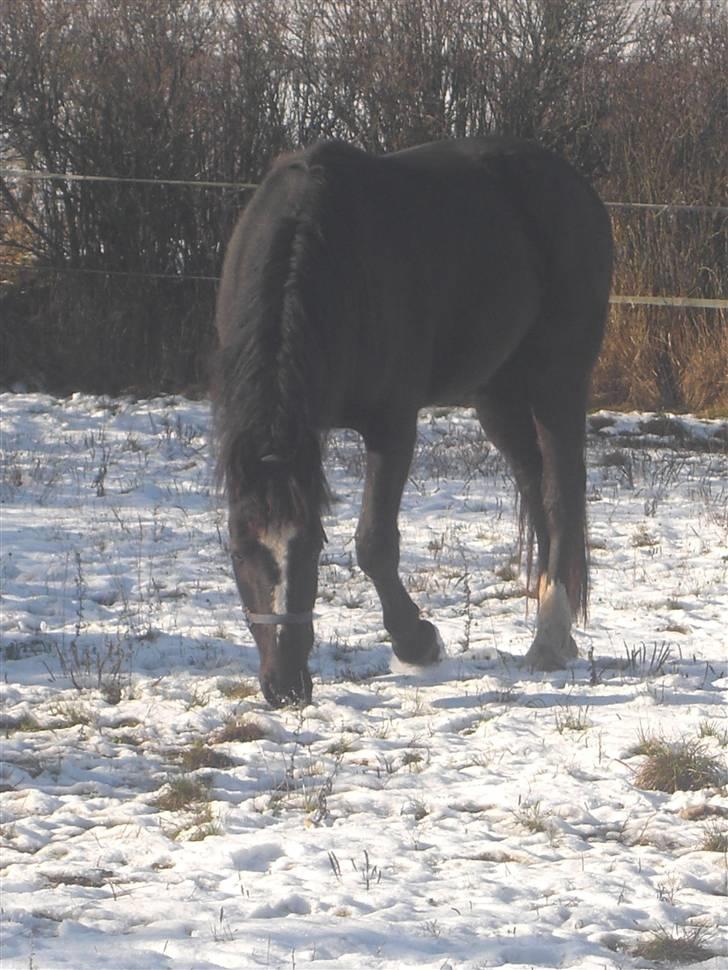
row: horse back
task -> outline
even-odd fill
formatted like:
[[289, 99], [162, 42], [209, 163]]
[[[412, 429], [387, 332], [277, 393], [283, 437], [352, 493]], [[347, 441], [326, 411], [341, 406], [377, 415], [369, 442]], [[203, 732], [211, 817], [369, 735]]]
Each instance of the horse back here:
[[422, 239], [412, 251], [427, 254], [417, 286], [424, 295], [422, 317], [431, 316], [432, 364], [427, 403], [466, 403], [475, 388], [483, 386], [510, 356], [528, 346], [535, 362], [542, 353], [567, 353], [581, 368], [590, 368], [601, 344], [611, 281], [612, 255], [611, 228], [607, 213], [595, 192], [567, 161], [532, 142], [496, 136], [432, 143], [383, 157], [381, 163], [408, 180], [415, 195], [429, 198], [426, 208], [415, 197], [411, 210], [420, 214], [412, 219]]
[[269, 346], [270, 368], [277, 366], [282, 309], [295, 296], [297, 324], [305, 330], [306, 367], [314, 370], [307, 383], [319, 393], [315, 408], [320, 426], [347, 425], [361, 428], [364, 415], [376, 410], [415, 409], [429, 403], [466, 401], [525, 341], [578, 346], [583, 357], [593, 357], [600, 343], [611, 274], [611, 239], [608, 218], [595, 193], [565, 161], [531, 143], [501, 138], [475, 138], [435, 143], [376, 158], [340, 142], [325, 142], [278, 162], [246, 210], [228, 249], [218, 303], [217, 327], [222, 343], [239, 340], [240, 330], [255, 334], [255, 344]]

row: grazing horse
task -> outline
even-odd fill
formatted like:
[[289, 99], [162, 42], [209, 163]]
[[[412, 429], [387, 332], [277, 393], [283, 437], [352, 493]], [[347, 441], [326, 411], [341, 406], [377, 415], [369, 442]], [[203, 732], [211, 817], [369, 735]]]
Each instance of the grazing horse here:
[[612, 246], [609, 218], [595, 192], [564, 160], [531, 143], [497, 136], [439, 142], [377, 157], [341, 142], [325, 142], [278, 160], [243, 213], [227, 250], [215, 317], [219, 340], [212, 391], [220, 474], [226, 484], [231, 551], [236, 581], [260, 655], [260, 683], [271, 705], [311, 700], [312, 685], [307, 659], [313, 643], [313, 610], [328, 493], [322, 462], [322, 437], [330, 428], [349, 427], [362, 435], [367, 457], [362, 507], [355, 538], [358, 564], [376, 586], [395, 656], [409, 664], [431, 664], [441, 655], [437, 629], [421, 615], [399, 579], [398, 511], [413, 452], [419, 408], [429, 405], [472, 405], [487, 435], [509, 462], [520, 494], [522, 520], [537, 548], [539, 606], [536, 634], [525, 661], [535, 669], [560, 669], [577, 651], [570, 633], [573, 616], [587, 609], [584, 436], [590, 374], [602, 341], [611, 278]]

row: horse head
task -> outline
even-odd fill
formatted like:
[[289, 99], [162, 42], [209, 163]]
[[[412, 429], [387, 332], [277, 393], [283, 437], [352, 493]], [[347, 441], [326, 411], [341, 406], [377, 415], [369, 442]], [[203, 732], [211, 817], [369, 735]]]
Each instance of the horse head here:
[[313, 644], [313, 610], [317, 589], [318, 561], [324, 538], [319, 516], [306, 514], [302, 507], [285, 517], [272, 513], [276, 506], [269, 501], [270, 494], [286, 475], [284, 463], [266, 458], [262, 460], [269, 486], [264, 496], [230, 501], [231, 548], [235, 577], [249, 626], [260, 655], [260, 682], [265, 698], [272, 706], [310, 702], [312, 685], [307, 660]]

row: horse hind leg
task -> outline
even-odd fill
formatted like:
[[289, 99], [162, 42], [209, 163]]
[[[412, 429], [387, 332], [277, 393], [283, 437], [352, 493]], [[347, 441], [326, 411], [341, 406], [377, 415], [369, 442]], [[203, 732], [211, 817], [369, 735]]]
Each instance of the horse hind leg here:
[[531, 408], [527, 398], [523, 373], [518, 360], [514, 360], [493, 378], [486, 387], [480, 390], [475, 402], [477, 415], [488, 438], [507, 461], [515, 479], [519, 495], [520, 517], [520, 538], [521, 556], [525, 545], [529, 586], [533, 567], [533, 548], [535, 539], [537, 558], [537, 574], [539, 578], [546, 570], [549, 551], [549, 535], [542, 494], [543, 462]]
[[[478, 416], [488, 437], [508, 461], [520, 493], [522, 524], [536, 540], [539, 607], [535, 638], [526, 656], [526, 662], [534, 668], [546, 670], [563, 668], [578, 653], [571, 634], [572, 617], [586, 604], [586, 562], [584, 550], [584, 489], [583, 442], [586, 396], [560, 390], [568, 381], [545, 383], [542, 400], [534, 394], [532, 365], [525, 354], [515, 356], [480, 392], [476, 402]], [[530, 581], [532, 542], [529, 538], [528, 567]]]
[[429, 622], [420, 618], [418, 608], [406, 592], [399, 576], [399, 536], [397, 522], [402, 493], [412, 459], [416, 430], [416, 418], [408, 423], [406, 434], [364, 434], [367, 453], [366, 476], [360, 517], [356, 533], [356, 549], [359, 566], [375, 585], [382, 607], [384, 624], [392, 639], [393, 650], [398, 659], [407, 663], [421, 665], [434, 663], [440, 658], [442, 645], [436, 628]]
[[586, 476], [584, 458], [586, 404], [587, 390], [575, 375], [562, 375], [559, 380], [539, 381], [532, 399], [534, 423], [543, 463], [542, 489], [543, 505], [549, 539], [547, 560], [539, 578], [540, 601], [536, 636], [526, 656], [527, 663], [541, 670], [560, 669], [578, 654], [571, 633], [572, 617], [580, 613], [585, 616], [588, 591], [585, 499]]

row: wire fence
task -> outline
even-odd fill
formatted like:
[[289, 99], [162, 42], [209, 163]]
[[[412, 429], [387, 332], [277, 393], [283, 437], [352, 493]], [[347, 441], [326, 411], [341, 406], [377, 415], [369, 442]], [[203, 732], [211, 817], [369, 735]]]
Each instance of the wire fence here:
[[0, 177], [6, 177], [24, 179], [35, 181], [56, 181], [156, 185], [163, 185], [240, 190], [255, 189], [259, 187], [259, 183], [227, 181], [167, 179], [89, 175], [65, 173], [51, 173], [18, 169], [0, 168]]
[[[142, 185], [205, 188], [220, 190], [246, 191], [258, 188], [259, 183], [230, 181], [168, 179], [93, 175], [70, 173], [54, 173], [13, 168], [0, 168], [0, 177], [32, 181], [98, 183], [115, 183], [125, 185]], [[44, 272], [126, 278], [207, 282], [217, 284], [220, 276], [182, 273], [162, 273], [147, 271], [133, 271], [52, 265], [37, 263], [22, 264], [23, 268]], [[610, 303], [618, 305], [708, 309], [723, 310], [728, 309], [728, 298], [707, 298], [678, 295], [638, 294], [611, 294]], [[728, 206], [719, 206], [684, 203], [659, 203], [606, 201], [606, 208], [654, 212], [659, 215], [675, 212], [693, 212], [728, 216]], [[12, 266], [18, 269], [18, 263], [0, 259], [0, 266]]]
[[[35, 264], [28, 264], [28, 268], [33, 272], [41, 272], [129, 279], [152, 279], [157, 280], [206, 282], [217, 284], [220, 280], [220, 276], [181, 273], [177, 274], [159, 273], [144, 271], [129, 271]], [[638, 295], [612, 294], [609, 299], [610, 304], [632, 306], [647, 306], [671, 308], [688, 308], [724, 310], [728, 309], [728, 299], [712, 298], [695, 298], [682, 296]], [[0, 266], [13, 266], [17, 269], [17, 264], [0, 260]]]
[[[192, 180], [90, 175], [71, 173], [53, 173], [21, 169], [0, 168], [0, 177], [18, 178], [39, 181], [100, 182], [127, 184], [164, 185], [241, 190], [252, 190], [258, 188], [260, 183], [249, 182], [190, 179]], [[610, 208], [620, 208], [650, 210], [658, 212], [681, 211], [693, 211], [728, 215], [728, 206], [681, 203], [657, 203], [609, 201], [604, 204]]]

